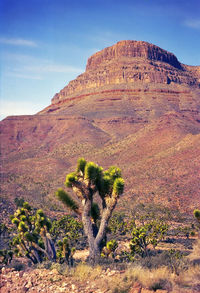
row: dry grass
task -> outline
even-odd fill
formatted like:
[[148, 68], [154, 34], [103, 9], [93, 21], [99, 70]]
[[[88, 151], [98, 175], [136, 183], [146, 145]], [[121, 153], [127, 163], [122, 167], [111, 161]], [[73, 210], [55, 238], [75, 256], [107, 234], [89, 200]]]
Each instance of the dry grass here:
[[75, 279], [79, 281], [94, 280], [101, 275], [102, 271], [102, 267], [101, 266], [97, 266], [93, 267], [86, 264], [79, 264], [75, 269], [71, 271], [71, 273]]
[[[200, 265], [194, 265], [194, 260], [199, 259], [200, 239], [195, 244], [191, 255], [186, 258], [187, 262], [187, 266], [180, 266], [177, 276], [172, 270], [172, 269], [166, 266], [149, 269], [140, 265], [132, 264], [127, 264], [122, 272], [117, 266], [113, 269], [103, 265], [99, 265], [94, 267], [84, 263], [79, 264], [73, 268], [69, 268], [67, 265], [63, 264], [62, 265], [56, 264], [51, 265], [51, 269], [55, 269], [70, 280], [75, 284], [79, 284], [81, 286], [87, 286], [112, 293], [124, 293], [128, 292], [135, 282], [139, 283], [142, 287], [155, 291], [159, 289], [162, 289], [170, 291], [187, 292], [194, 290], [198, 291], [200, 284]], [[150, 262], [154, 260], [149, 259]]]
[[190, 261], [200, 260], [200, 239], [197, 239], [195, 244], [193, 245], [193, 249], [189, 256], [188, 257]]
[[179, 276], [175, 276], [174, 279], [175, 286], [176, 285], [180, 287], [191, 287], [189, 286], [200, 284], [200, 239], [197, 239], [195, 244], [193, 245], [193, 249], [191, 253], [188, 257], [188, 260], [192, 262], [193, 263], [187, 270], [180, 272]]
[[171, 275], [169, 270], [167, 267], [163, 267], [156, 269], [149, 270], [138, 266], [139, 267], [133, 267], [127, 270], [126, 275], [127, 280], [137, 281], [144, 287], [146, 288], [153, 289], [157, 287], [160, 289], [165, 288], [170, 286]]
[[126, 270], [123, 274], [119, 275], [115, 275], [107, 281], [107, 289], [111, 290], [111, 292], [127, 292], [132, 286], [137, 281], [143, 288], [147, 288], [151, 290], [155, 291], [159, 289], [164, 289], [170, 291], [173, 289], [181, 290], [185, 288], [192, 289], [192, 287], [196, 285], [199, 286], [200, 282], [200, 266], [190, 266], [186, 271], [182, 271], [178, 276], [171, 272], [167, 267], [163, 267], [156, 269], [151, 270], [139, 266], [135, 267], [132, 267]]
[[200, 266], [198, 265], [194, 266], [192, 266], [188, 268], [188, 270], [181, 272], [179, 276], [174, 276], [174, 284], [178, 286], [179, 287], [190, 287], [200, 283]]
[[150, 269], [132, 264], [131, 266], [127, 264], [127, 268], [123, 271], [112, 269], [99, 265], [94, 267], [84, 263], [82, 263], [73, 268], [70, 268], [65, 265], [53, 264], [49, 269], [57, 271], [67, 280], [78, 286], [88, 286], [99, 290], [104, 292], [105, 291], [111, 293], [127, 293], [132, 287], [134, 283], [139, 283], [143, 289], [144, 288], [155, 291], [159, 289], [163, 289], [168, 291], [187, 292], [193, 292], [192, 289], [198, 290], [200, 285], [200, 265], [189, 265], [187, 269], [181, 269], [178, 276], [174, 273], [166, 266], [154, 269]]

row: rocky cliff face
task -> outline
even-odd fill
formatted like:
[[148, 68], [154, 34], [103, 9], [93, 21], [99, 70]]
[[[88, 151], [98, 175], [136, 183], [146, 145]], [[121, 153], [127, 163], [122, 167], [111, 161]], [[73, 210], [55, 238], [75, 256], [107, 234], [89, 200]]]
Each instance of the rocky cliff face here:
[[152, 60], [157, 61], [161, 61], [169, 64], [178, 69], [182, 69], [182, 67], [175, 55], [160, 48], [152, 44], [146, 42], [138, 41], [120, 41], [118, 43], [99, 52], [98, 52], [88, 59], [86, 70], [93, 70], [101, 64], [105, 62], [107, 62], [114, 59], [118, 59], [122, 57], [131, 58], [140, 58]]
[[197, 69], [196, 72], [192, 71], [192, 67], [187, 67], [179, 62], [175, 55], [147, 42], [135, 41], [122, 41], [110, 47], [106, 48], [90, 57], [88, 60], [85, 73], [82, 74], [72, 81], [66, 87], [53, 97], [52, 103], [55, 104], [66, 99], [85, 94], [101, 91], [104, 89], [110, 89], [117, 85], [122, 88], [126, 85], [130, 88], [141, 88], [143, 84], [149, 85], [153, 83], [166, 84], [172, 83], [200, 87], [200, 76]]

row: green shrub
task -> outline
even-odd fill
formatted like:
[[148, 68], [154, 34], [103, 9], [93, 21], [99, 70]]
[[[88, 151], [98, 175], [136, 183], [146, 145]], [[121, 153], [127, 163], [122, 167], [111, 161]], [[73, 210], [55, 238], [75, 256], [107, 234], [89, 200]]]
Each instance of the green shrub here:
[[168, 229], [168, 225], [160, 221], [155, 220], [141, 226], [137, 226], [133, 227], [132, 233], [132, 238], [130, 243], [130, 247], [132, 255], [138, 254], [142, 256], [142, 257], [146, 257], [149, 253], [149, 247], [148, 249], [149, 244], [153, 245], [154, 249], [155, 248], [160, 240], [162, 240]]

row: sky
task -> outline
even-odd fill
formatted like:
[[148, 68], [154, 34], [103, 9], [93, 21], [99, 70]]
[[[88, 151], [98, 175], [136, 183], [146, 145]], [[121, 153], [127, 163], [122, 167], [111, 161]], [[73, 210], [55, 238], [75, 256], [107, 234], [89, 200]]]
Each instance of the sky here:
[[70, 0], [0, 0], [0, 120], [10, 115], [18, 115], [35, 114], [51, 103], [51, 98], [72, 80], [85, 71], [87, 60], [94, 53], [121, 40], [140, 40], [152, 43], [175, 54], [181, 63], [192, 65], [200, 65], [200, 0]]

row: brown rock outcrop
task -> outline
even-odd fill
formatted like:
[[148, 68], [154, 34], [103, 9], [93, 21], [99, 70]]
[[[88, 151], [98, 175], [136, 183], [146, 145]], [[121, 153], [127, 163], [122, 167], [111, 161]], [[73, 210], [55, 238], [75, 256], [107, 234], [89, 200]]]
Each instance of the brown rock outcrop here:
[[129, 88], [137, 89], [143, 87], [144, 84], [148, 85], [152, 83], [167, 84], [174, 83], [179, 84], [192, 85], [198, 87], [200, 86], [200, 80], [199, 69], [195, 69], [191, 66], [185, 66], [179, 62], [175, 55], [156, 46], [147, 42], [135, 41], [121, 41], [110, 47], [104, 49], [91, 56], [88, 60], [85, 73], [79, 75], [76, 79], [72, 81], [63, 89], [53, 97], [52, 104], [56, 104], [60, 101], [80, 95], [86, 95], [93, 92], [97, 93], [105, 89], [110, 89], [114, 86], [118, 85], [118, 88], [124, 88], [128, 83]]
[[106, 48], [90, 57], [87, 62], [86, 71], [93, 70], [102, 63], [107, 62], [113, 59], [118, 59], [122, 57], [131, 58], [138, 58], [136, 57], [157, 61], [161, 61], [169, 64], [179, 69], [182, 69], [181, 63], [178, 60], [175, 55], [152, 44], [146, 42], [140, 41], [134, 41], [124, 40], [126, 41], [121, 41], [114, 45], [110, 47]]

